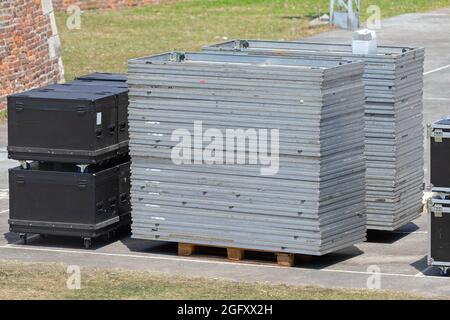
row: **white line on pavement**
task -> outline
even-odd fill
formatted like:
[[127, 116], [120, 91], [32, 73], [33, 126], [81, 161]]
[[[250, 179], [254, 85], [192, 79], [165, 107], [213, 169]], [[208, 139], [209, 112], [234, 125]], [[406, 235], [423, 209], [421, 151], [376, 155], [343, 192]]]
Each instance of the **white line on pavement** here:
[[0, 210], [0, 214], [4, 214], [3, 213], [9, 212], [9, 209], [1, 211]]
[[[155, 260], [163, 260], [185, 262], [190, 262], [208, 264], [217, 264], [239, 266], [245, 266], [282, 269], [287, 270], [295, 270], [316, 271], [321, 272], [342, 273], [366, 275], [373, 275], [374, 273], [370, 272], [346, 270], [330, 269], [321, 269], [299, 268], [285, 269], [287, 268], [276, 265], [264, 265], [251, 263], [239, 262], [240, 263], [221, 261], [207, 260], [171, 257], [156, 255], [152, 256], [148, 255], [149, 256], [130, 254], [126, 254], [110, 253], [87, 251], [70, 250], [58, 249], [38, 248], [15, 246], [11, 244], [3, 246], [0, 246], [0, 249], [25, 250], [67, 254], [90, 255], [131, 258]], [[450, 278], [429, 276], [423, 275], [419, 276], [411, 274], [387, 273], [377, 273], [382, 276], [404, 277], [450, 280]]]
[[[416, 277], [417, 275], [408, 274], [390, 273], [386, 273], [380, 272], [380, 273], [361, 271], [348, 270], [328, 269], [321, 269], [317, 271], [320, 271], [327, 272], [344, 273], [357, 274], [372, 275], [377, 274], [383, 276], [403, 277]], [[436, 277], [427, 276], [423, 275], [422, 277], [430, 278], [434, 278]], [[449, 279], [450, 281], [450, 278], [446, 278], [444, 279]]]
[[447, 65], [445, 66], [431, 70], [427, 72], [423, 72], [425, 73], [422, 75], [426, 75], [436, 72], [449, 68], [450, 68], [450, 65]]
[[424, 100], [428, 100], [443, 101], [450, 101], [450, 98], [438, 98], [428, 97], [424, 97]]
[[0, 200], [8, 199], [9, 197], [9, 189], [0, 189]]
[[401, 231], [395, 231], [391, 233], [398, 234], [428, 234], [428, 232], [426, 231], [410, 231], [412, 232], [404, 231], [405, 232]]

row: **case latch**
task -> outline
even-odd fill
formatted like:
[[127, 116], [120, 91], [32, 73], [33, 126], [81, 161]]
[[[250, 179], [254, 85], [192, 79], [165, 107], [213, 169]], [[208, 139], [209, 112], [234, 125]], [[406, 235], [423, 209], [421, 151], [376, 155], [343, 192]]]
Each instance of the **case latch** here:
[[182, 62], [184, 61], [186, 57], [185, 53], [181, 52], [171, 52], [169, 60], [172, 62]]
[[440, 204], [434, 204], [433, 207], [433, 212], [435, 217], [441, 218], [442, 216], [442, 205]]
[[248, 49], [250, 45], [248, 41], [246, 40], [235, 40], [234, 43], [234, 49], [237, 50]]
[[435, 142], [442, 142], [443, 136], [443, 130], [441, 129], [434, 129], [433, 133], [432, 131], [432, 135], [434, 138]]

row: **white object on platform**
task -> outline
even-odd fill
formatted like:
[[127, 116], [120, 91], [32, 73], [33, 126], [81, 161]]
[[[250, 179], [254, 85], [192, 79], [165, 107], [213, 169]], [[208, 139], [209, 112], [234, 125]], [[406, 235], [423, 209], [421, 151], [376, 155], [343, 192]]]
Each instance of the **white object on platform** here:
[[355, 32], [353, 34], [352, 48], [353, 54], [377, 54], [377, 44], [376, 31], [367, 29], [363, 29]]

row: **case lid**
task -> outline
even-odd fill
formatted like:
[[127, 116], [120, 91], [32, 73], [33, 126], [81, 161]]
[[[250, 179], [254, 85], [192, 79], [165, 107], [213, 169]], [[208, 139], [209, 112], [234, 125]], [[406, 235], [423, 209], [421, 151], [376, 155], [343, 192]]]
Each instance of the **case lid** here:
[[71, 81], [70, 84], [75, 85], [77, 84], [82, 85], [90, 85], [97, 86], [102, 85], [100, 86], [115, 87], [128, 88], [128, 84], [126, 82], [114, 81], [110, 81], [82, 79], [78, 79], [78, 80]]
[[115, 94], [111, 92], [98, 92], [76, 91], [60, 91], [49, 89], [35, 89], [15, 94], [9, 96], [9, 99], [39, 99], [52, 100], [77, 101], [81, 100], [93, 102], [99, 100], [107, 98], [114, 97]]
[[450, 129], [450, 116], [448, 116], [446, 117], [436, 121], [432, 124], [432, 128], [435, 129]]
[[121, 94], [127, 94], [129, 90], [127, 86], [111, 86], [97, 85], [94, 83], [92, 84], [69, 83], [65, 84], [56, 84], [47, 86], [45, 89], [49, 89], [59, 91], [66, 91], [85, 92], [100, 93], [100, 92], [116, 94], [116, 95]]
[[127, 80], [127, 76], [126, 74], [116, 73], [109, 73], [95, 72], [90, 74], [82, 76], [75, 78], [78, 80], [84, 79], [85, 80], [96, 80], [109, 81], [126, 82]]

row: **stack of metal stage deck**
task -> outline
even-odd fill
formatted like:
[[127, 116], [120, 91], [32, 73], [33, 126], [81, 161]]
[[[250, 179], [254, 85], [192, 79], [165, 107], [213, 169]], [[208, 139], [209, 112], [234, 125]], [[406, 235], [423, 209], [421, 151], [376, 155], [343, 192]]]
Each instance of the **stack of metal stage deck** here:
[[419, 216], [422, 209], [423, 175], [423, 100], [422, 102], [424, 49], [420, 48], [385, 46], [379, 46], [377, 54], [367, 55], [352, 54], [352, 45], [342, 44], [246, 40], [235, 40], [203, 48], [208, 52], [234, 52], [238, 54], [295, 56], [300, 57], [310, 56], [326, 58], [337, 57], [355, 61], [360, 60], [365, 61], [364, 81], [366, 90], [365, 125], [367, 169], [367, 229], [388, 230], [392, 231], [410, 222]]
[[[366, 233], [364, 137], [364, 86], [362, 81], [363, 63], [332, 59], [303, 59], [199, 53], [170, 53], [130, 60], [128, 79], [130, 91], [130, 150], [132, 157], [132, 182], [133, 238], [280, 252], [321, 255], [364, 241]], [[244, 146], [236, 147], [229, 133], [233, 129], [240, 129], [250, 137]], [[267, 148], [274, 160], [279, 159], [279, 164], [264, 162], [264, 132], [267, 128]], [[201, 158], [203, 152], [207, 153], [213, 149], [216, 162], [207, 164]], [[222, 161], [227, 153], [246, 163], [236, 164]], [[279, 129], [279, 158], [274, 146], [277, 141], [276, 133]], [[185, 143], [184, 153], [178, 153], [181, 141]], [[233, 143], [225, 148], [222, 143], [226, 138]], [[258, 164], [249, 164], [255, 154], [258, 160]], [[179, 163], [179, 155], [184, 156], [184, 163]], [[251, 150], [254, 145], [257, 139], [259, 146]]]

